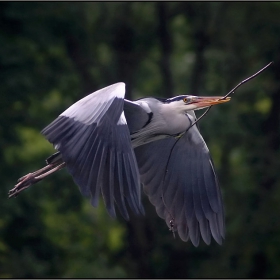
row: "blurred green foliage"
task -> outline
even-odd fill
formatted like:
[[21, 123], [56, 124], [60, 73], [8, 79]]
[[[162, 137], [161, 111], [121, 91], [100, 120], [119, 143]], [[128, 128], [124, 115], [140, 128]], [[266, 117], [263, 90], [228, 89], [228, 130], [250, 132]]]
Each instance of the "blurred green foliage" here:
[[[87, 278], [155, 277], [174, 278], [280, 278], [280, 148], [280, 2], [67, 2], [0, 2], [0, 107], [0, 157], [1, 179], [0, 199], [1, 203], [0, 230], [0, 278], [47, 278], [52, 277]], [[200, 129], [209, 147], [216, 166], [224, 199], [226, 215], [226, 239], [222, 247], [212, 242], [210, 246], [202, 244], [197, 248], [172, 236], [165, 224], [156, 214], [146, 197], [142, 197], [146, 212], [146, 217], [132, 217], [128, 223], [121, 218], [113, 220], [107, 215], [102, 199], [98, 208], [91, 207], [89, 201], [81, 196], [77, 187], [65, 170], [58, 172], [20, 195], [15, 199], [7, 200], [7, 193], [19, 177], [44, 165], [44, 159], [55, 150], [40, 134], [40, 130], [71, 104], [89, 93], [118, 81], [124, 81], [127, 86], [127, 99], [134, 99], [146, 96], [168, 96], [188, 93], [202, 95], [224, 95], [240, 81], [254, 73], [273, 59], [274, 65], [259, 76], [237, 90], [230, 103], [212, 108], [208, 115], [200, 122]]]

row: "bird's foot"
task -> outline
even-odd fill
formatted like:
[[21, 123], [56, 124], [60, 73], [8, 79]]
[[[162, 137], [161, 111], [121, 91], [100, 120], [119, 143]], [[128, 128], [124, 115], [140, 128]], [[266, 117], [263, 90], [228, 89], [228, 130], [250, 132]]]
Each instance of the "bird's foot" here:
[[18, 184], [14, 185], [16, 186], [8, 192], [8, 198], [15, 197], [22, 191], [26, 189], [37, 182], [41, 180], [35, 177], [34, 173], [30, 173], [22, 177], [18, 180]]
[[57, 164], [50, 164], [41, 169], [38, 170], [32, 173], [30, 173], [18, 179], [18, 184], [14, 185], [16, 186], [8, 192], [8, 198], [15, 197], [22, 191], [26, 189], [32, 185], [40, 181], [47, 176], [52, 173], [63, 168], [65, 165], [64, 161], [63, 163]]

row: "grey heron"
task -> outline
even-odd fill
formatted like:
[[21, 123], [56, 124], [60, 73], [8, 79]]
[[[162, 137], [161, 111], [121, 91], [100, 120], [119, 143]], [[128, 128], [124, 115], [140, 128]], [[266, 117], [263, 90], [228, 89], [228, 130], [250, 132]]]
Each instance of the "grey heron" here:
[[21, 191], [41, 180], [50, 174], [64, 167], [68, 170], [83, 195], [90, 196], [91, 204], [96, 207], [101, 193], [110, 216], [116, 217], [115, 205], [117, 205], [120, 213], [125, 219], [129, 219], [128, 207], [136, 214], [144, 213], [141, 198], [142, 186], [151, 203], [155, 206], [157, 214], [166, 221], [167, 226], [173, 231], [177, 231], [183, 241], [190, 240], [197, 247], [201, 236], [206, 244], [210, 244], [212, 236], [217, 243], [221, 244], [225, 234], [223, 202], [219, 185], [212, 161], [207, 146], [195, 124], [196, 117], [193, 111], [229, 101], [229, 97], [223, 99], [219, 96], [205, 97], [189, 95], [182, 95], [165, 99], [148, 97], [134, 101], [125, 100], [125, 84], [121, 82], [103, 88], [92, 93], [73, 104], [44, 129], [42, 133], [58, 152], [46, 159], [47, 165], [43, 168], [19, 179], [17, 184], [9, 193], [10, 197], [15, 196]]

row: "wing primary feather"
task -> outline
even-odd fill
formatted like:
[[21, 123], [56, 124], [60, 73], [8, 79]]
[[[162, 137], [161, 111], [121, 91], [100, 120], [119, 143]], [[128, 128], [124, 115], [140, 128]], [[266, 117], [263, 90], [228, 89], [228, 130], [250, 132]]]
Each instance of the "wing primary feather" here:
[[188, 160], [186, 160], [185, 165], [185, 169], [188, 170], [189, 178], [186, 178], [185, 193], [186, 201], [185, 216], [186, 214], [187, 223], [189, 227], [189, 234], [191, 234], [191, 225], [194, 213], [194, 206], [193, 193], [191, 183], [192, 185], [191, 177], [192, 173], [191, 166], [191, 162]]
[[[205, 182], [207, 179], [206, 189], [208, 197], [209, 203], [213, 211], [212, 214], [208, 217], [210, 228], [213, 237], [219, 245], [223, 242], [222, 241], [221, 237], [225, 234], [223, 234], [223, 226], [222, 224], [222, 229], [218, 221], [220, 216], [224, 217], [223, 216], [223, 209], [221, 208], [219, 195], [218, 190], [218, 188], [214, 173], [214, 170], [212, 169], [212, 165], [209, 164], [211, 160], [209, 160], [208, 164], [203, 161], [204, 177]], [[220, 218], [220, 220], [222, 219], [224, 218]]]
[[[57, 135], [57, 133], [54, 133], [58, 131], [58, 133], [65, 132], [65, 130], [69, 129], [69, 127], [67, 126], [65, 126], [65, 118], [63, 117], [57, 117], [57, 118], [42, 130], [41, 132], [46, 138], [52, 142], [53, 141], [49, 139], [52, 139], [54, 135]], [[63, 130], [64, 128], [64, 132]]]
[[117, 152], [117, 162], [118, 160], [117, 169], [117, 176], [115, 192], [115, 200], [117, 204], [121, 214], [124, 218], [124, 219], [129, 220], [129, 217], [125, 202], [124, 197], [124, 190], [123, 188], [124, 186], [122, 174], [123, 174], [122, 167], [122, 156], [120, 152]]
[[187, 242], [189, 239], [189, 235], [188, 226], [186, 220], [185, 213], [185, 209], [183, 208], [181, 212], [181, 219], [180, 217], [181, 222], [177, 225], [177, 230], [180, 237], [184, 242]]
[[102, 193], [105, 204], [106, 207], [108, 212], [109, 212], [111, 217], [116, 217], [116, 215], [114, 205], [114, 200], [113, 196], [114, 192], [114, 174], [115, 160], [115, 156], [114, 151], [110, 150], [112, 151], [107, 151], [106, 159], [106, 163], [105, 167], [109, 172], [108, 177], [106, 173], [105, 175], [104, 173], [103, 178]]
[[211, 207], [216, 214], [219, 210], [218, 197], [216, 186], [216, 183], [211, 165], [210, 164], [209, 165], [210, 161], [207, 163], [203, 161], [204, 175], [204, 179], [207, 183], [206, 185], [206, 189], [208, 197], [209, 202]]
[[190, 209], [188, 210], [192, 213], [191, 218], [189, 215], [187, 211], [187, 215], [189, 216], [188, 220], [189, 227], [189, 231], [190, 239], [193, 244], [193, 245], [197, 247], [199, 243], [199, 226], [196, 215], [196, 203], [194, 194], [195, 190], [194, 187], [195, 181], [194, 179], [195, 171], [191, 160], [188, 161], [188, 166], [189, 174], [191, 174], [190, 179], [189, 186], [190, 192], [189, 201], [192, 201], [192, 209]]
[[218, 224], [221, 236], [224, 238], [225, 238], [225, 228], [224, 211], [224, 207], [222, 201], [222, 197], [221, 190], [219, 186], [219, 183], [215, 172], [214, 169], [213, 163], [211, 159], [210, 158], [210, 163], [213, 171], [215, 180], [218, 198], [219, 210], [217, 214]]
[[90, 191], [91, 197], [91, 204], [96, 207], [97, 207], [99, 199], [100, 191], [101, 188], [103, 183], [102, 179], [102, 175], [98, 173], [103, 171], [105, 163], [105, 156], [104, 154], [106, 150], [105, 149], [102, 145], [101, 140], [98, 140], [98, 142], [94, 151], [94, 155], [90, 158], [92, 158], [91, 163], [86, 164], [86, 176], [87, 174], [86, 181], [86, 189]]
[[139, 175], [137, 171], [137, 163], [133, 153], [129, 153], [131, 154], [128, 154], [129, 164], [130, 162], [130, 167], [132, 175], [132, 189], [134, 185], [134, 187], [133, 196], [134, 194], [134, 199], [137, 205], [138, 211], [138, 213], [145, 214], [145, 212], [141, 202], [141, 193], [140, 184]]
[[197, 159], [194, 161], [196, 164], [194, 172], [195, 171], [193, 178], [194, 181], [192, 185], [193, 185], [194, 205], [196, 217], [199, 223], [200, 231], [202, 237], [206, 244], [210, 244], [211, 238], [211, 236], [207, 235], [208, 231], [207, 228], [208, 224], [203, 209], [201, 197], [202, 197], [202, 193], [201, 189], [203, 184], [204, 184], [203, 178], [203, 174], [201, 168], [201, 162], [203, 159], [201, 156], [201, 152], [199, 151], [193, 156]]
[[197, 247], [199, 244], [199, 225], [197, 220], [195, 216], [195, 214], [193, 214], [193, 216], [189, 225], [189, 233], [190, 239], [194, 246]]
[[[187, 220], [186, 215], [186, 206], [188, 203], [188, 198], [186, 194], [187, 182], [187, 178], [185, 175], [181, 177], [182, 183], [181, 181], [182, 191], [181, 195], [183, 199], [183, 205], [181, 209], [181, 213], [180, 217], [177, 222], [177, 227], [178, 233], [181, 239], [186, 242], [189, 240], [189, 233]], [[185, 166], [185, 159], [186, 158], [182, 157], [181, 158], [180, 166]]]
[[222, 238], [219, 232], [219, 229], [217, 221], [217, 216], [218, 215], [215, 214], [211, 215], [211, 216], [209, 220], [210, 229], [213, 237], [217, 243], [221, 245], [222, 243]]
[[[96, 183], [95, 185], [91, 184], [91, 182], [92, 178], [90, 176], [88, 177], [87, 186], [90, 190], [91, 196], [91, 204], [95, 207], [97, 207], [99, 198], [100, 190], [102, 188], [103, 180], [103, 175], [105, 163], [105, 159], [106, 153], [105, 155], [106, 150], [102, 146], [101, 140], [100, 139], [97, 148], [95, 152], [95, 157], [93, 165], [91, 166], [90, 173], [93, 172], [97, 172], [97, 176]], [[96, 165], [94, 164], [98, 165], [100, 166], [94, 166]]]
[[[188, 197], [186, 196], [187, 182], [187, 178], [184, 172], [179, 177], [178, 170], [178, 166], [184, 167], [185, 165], [185, 158], [182, 156], [178, 158], [174, 155], [178, 154], [184, 154], [184, 150], [181, 150], [180, 146], [178, 146], [174, 148], [174, 153], [173, 158], [175, 158], [176, 157], [176, 165], [174, 164], [171, 165], [175, 170], [177, 174], [173, 174], [175, 175], [173, 177], [177, 178], [178, 182], [177, 192], [174, 196], [173, 202], [172, 203], [176, 209], [174, 212], [175, 221], [174, 222], [177, 227], [178, 233], [180, 237], [181, 237], [183, 241], [187, 241], [189, 238], [189, 233], [187, 221], [186, 216], [186, 206], [188, 202]], [[176, 182], [174, 182], [173, 190], [174, 189], [176, 189]]]
[[[74, 180], [80, 188], [82, 194], [88, 196], [89, 194], [89, 185], [97, 184], [93, 182], [93, 177], [95, 177], [95, 182], [97, 176], [94, 172], [90, 172], [92, 164], [93, 165], [94, 165], [96, 158], [97, 152], [97, 142], [99, 142], [95, 132], [95, 129], [93, 129], [88, 137], [81, 147], [81, 149], [72, 164], [75, 168], [71, 170], [71, 174]], [[89, 178], [91, 178], [91, 182], [87, 186], [87, 182]]]
[[112, 128], [113, 129], [109, 130], [110, 127], [108, 123], [109, 119], [106, 114], [104, 117], [104, 123], [107, 124], [103, 126], [103, 129], [101, 129], [100, 133], [102, 133], [106, 140], [103, 143], [103, 150], [102, 159], [104, 156], [105, 165], [103, 168], [107, 172], [103, 172], [101, 190], [102, 194], [105, 204], [107, 210], [111, 217], [116, 217], [116, 215], [114, 205], [114, 200], [113, 196], [114, 192], [113, 187], [114, 176], [113, 171], [114, 173], [115, 157], [115, 150], [117, 141], [117, 139], [115, 144], [114, 142], [114, 130], [116, 129]]
[[133, 213], [139, 214], [139, 211], [137, 205], [137, 200], [135, 200], [135, 196], [133, 190], [131, 174], [129, 168], [129, 160], [127, 154], [123, 154], [123, 158], [124, 168], [125, 173], [123, 178], [125, 178], [125, 182], [126, 182], [124, 189], [125, 191], [125, 196], [131, 209], [135, 212]]
[[52, 143], [61, 142], [66, 143], [71, 140], [71, 137], [78, 133], [81, 128], [82, 127], [78, 125], [78, 123], [74, 121], [74, 120], [67, 117], [60, 116], [55, 120], [48, 126], [43, 130], [42, 129], [42, 134]]
[[119, 210], [121, 214], [125, 220], [129, 220], [129, 217], [124, 197], [123, 182], [122, 172], [123, 168], [122, 153], [123, 149], [122, 145], [127, 142], [122, 138], [124, 138], [123, 133], [123, 126], [118, 126], [118, 133], [116, 129], [112, 129], [112, 136], [115, 140], [116, 146], [116, 155], [115, 159], [116, 163], [114, 166], [115, 166], [115, 175], [114, 198]]
[[[200, 194], [202, 205], [203, 210], [208, 221], [207, 223], [208, 225], [207, 230], [208, 231], [204, 233], [208, 236], [209, 234], [210, 236], [212, 231], [216, 232], [218, 236], [220, 231], [217, 232], [217, 230], [214, 231], [213, 228], [212, 223], [214, 222], [215, 225], [215, 218], [216, 214], [211, 207], [210, 202], [209, 203], [206, 187], [207, 189], [207, 183], [204, 176], [201, 177]], [[202, 165], [201, 170], [202, 168], [201, 173], [205, 172], [204, 171], [204, 169]], [[210, 229], [212, 226], [212, 230]], [[215, 240], [217, 239], [216, 237]]]

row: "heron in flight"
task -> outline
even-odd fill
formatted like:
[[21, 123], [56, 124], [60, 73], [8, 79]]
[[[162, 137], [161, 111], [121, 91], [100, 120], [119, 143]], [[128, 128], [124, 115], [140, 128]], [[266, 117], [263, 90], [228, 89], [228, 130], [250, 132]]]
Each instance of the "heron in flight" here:
[[158, 215], [165, 220], [170, 230], [178, 232], [179, 237], [184, 241], [190, 240], [197, 247], [201, 236], [206, 244], [210, 244], [212, 236], [217, 243], [221, 244], [225, 234], [223, 202], [220, 189], [208, 148], [195, 124], [196, 117], [193, 111], [229, 101], [230, 98], [183, 95], [165, 99], [148, 97], [134, 101], [125, 100], [125, 84], [120, 82], [101, 89], [90, 94], [69, 107], [41, 132], [58, 152], [49, 157], [44, 168], [28, 174], [18, 180], [18, 184], [9, 192], [9, 197], [15, 196], [20, 192], [54, 172], [65, 167], [72, 176], [83, 195], [90, 196], [91, 204], [96, 207], [101, 193], [110, 216], [116, 217], [115, 204], [125, 220], [129, 220], [128, 207], [136, 214], [144, 213], [141, 201], [141, 186], [151, 202], [155, 207]]

